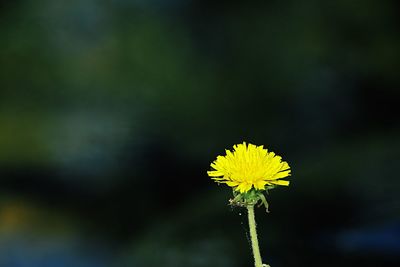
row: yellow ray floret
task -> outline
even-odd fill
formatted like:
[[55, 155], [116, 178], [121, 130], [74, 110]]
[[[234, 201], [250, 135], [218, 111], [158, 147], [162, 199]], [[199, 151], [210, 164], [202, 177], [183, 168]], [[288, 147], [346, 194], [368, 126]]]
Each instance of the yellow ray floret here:
[[257, 146], [252, 144], [248, 144], [244, 143], [233, 146], [234, 150], [232, 151], [226, 150], [226, 156], [218, 156], [216, 160], [210, 164], [213, 170], [207, 172], [212, 179], [219, 183], [224, 183], [242, 193], [246, 192], [253, 188], [253, 187], [258, 190], [264, 190], [266, 186], [280, 185], [285, 186], [289, 186], [289, 181], [280, 179], [290, 176], [291, 171], [287, 162], [281, 160], [282, 158], [273, 152], [269, 152], [261, 146]]

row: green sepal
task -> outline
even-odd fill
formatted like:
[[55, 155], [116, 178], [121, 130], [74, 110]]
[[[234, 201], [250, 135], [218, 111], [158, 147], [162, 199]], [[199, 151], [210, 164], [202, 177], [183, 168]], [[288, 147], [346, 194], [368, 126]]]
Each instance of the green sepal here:
[[233, 198], [229, 200], [229, 204], [232, 206], [246, 207], [250, 205], [256, 205], [259, 203], [258, 207], [265, 206], [267, 212], [269, 212], [268, 207], [270, 206], [269, 205], [264, 195], [264, 192], [268, 193], [268, 189], [271, 189], [275, 187], [271, 185], [271, 188], [266, 188], [266, 190], [257, 190], [253, 188], [247, 192], [243, 193], [238, 192], [234, 190], [233, 191]]

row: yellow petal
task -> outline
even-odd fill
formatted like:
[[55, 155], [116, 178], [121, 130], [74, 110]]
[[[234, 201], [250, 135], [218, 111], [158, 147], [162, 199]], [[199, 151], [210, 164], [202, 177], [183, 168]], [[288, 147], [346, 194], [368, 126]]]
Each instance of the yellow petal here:
[[254, 187], [257, 189], [263, 190], [264, 188], [265, 190], [265, 184], [266, 186], [267, 182], [263, 180], [259, 180], [261, 181], [256, 181], [258, 182], [254, 183]]
[[286, 170], [290, 168], [287, 162], [283, 161], [282, 163], [281, 161], [281, 171], [282, 171]]
[[222, 178], [220, 177], [212, 177], [210, 178], [216, 181], [226, 181], [227, 179], [223, 177]]
[[290, 182], [285, 180], [276, 180], [274, 181], [270, 181], [271, 184], [286, 186], [288, 186]]
[[240, 183], [237, 188], [237, 190], [241, 192], [242, 193], [244, 193], [250, 190], [252, 186], [252, 184], [246, 183]]
[[226, 184], [231, 187], [234, 187], [238, 186], [239, 183], [236, 181], [227, 181]]
[[219, 176], [223, 176], [224, 174], [223, 172], [219, 171], [207, 171], [208, 176], [215, 177]]
[[290, 176], [290, 172], [292, 171], [288, 170], [286, 171], [279, 172], [273, 176], [272, 175], [272, 179], [276, 179], [283, 178], [289, 176]]

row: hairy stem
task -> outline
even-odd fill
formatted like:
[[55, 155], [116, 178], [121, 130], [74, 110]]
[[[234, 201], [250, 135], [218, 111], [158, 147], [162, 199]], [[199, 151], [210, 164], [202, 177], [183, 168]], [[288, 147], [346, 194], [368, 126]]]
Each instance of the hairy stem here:
[[255, 216], [254, 211], [254, 205], [248, 205], [247, 208], [248, 212], [248, 216], [250, 232], [252, 247], [254, 259], [255, 267], [263, 267], [262, 261], [260, 253], [257, 235], [256, 228]]

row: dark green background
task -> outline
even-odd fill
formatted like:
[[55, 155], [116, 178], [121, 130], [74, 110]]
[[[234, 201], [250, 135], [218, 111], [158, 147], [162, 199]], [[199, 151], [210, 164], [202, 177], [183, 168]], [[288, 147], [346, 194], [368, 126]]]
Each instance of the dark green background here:
[[266, 1], [134, 0], [87, 1], [86, 0], [0, 1], [0, 266], [11, 267], [206, 267], [251, 267], [252, 263], [245, 211], [227, 206], [232, 191], [226, 186], [217, 186], [206, 175], [210, 162], [234, 144], [245, 141], [265, 146], [283, 157], [292, 167], [291, 185], [273, 190], [268, 197], [271, 213], [267, 215], [262, 208], [256, 211], [262, 256], [272, 267], [379, 266], [399, 266], [400, 244], [399, 118], [396, 111], [399, 105], [400, 65], [399, 2], [374, 0], [354, 1]]

